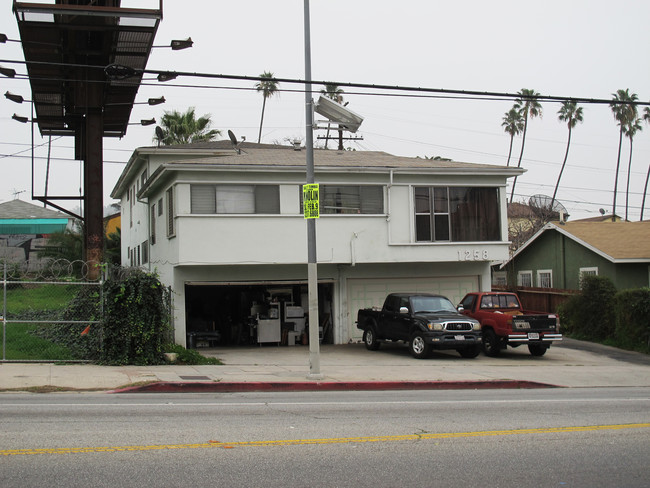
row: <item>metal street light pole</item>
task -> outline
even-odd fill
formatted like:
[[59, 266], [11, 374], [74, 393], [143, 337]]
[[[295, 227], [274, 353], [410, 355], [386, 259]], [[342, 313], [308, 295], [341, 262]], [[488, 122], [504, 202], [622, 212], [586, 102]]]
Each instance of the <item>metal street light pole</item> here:
[[[318, 290], [316, 240], [316, 220], [308, 217], [307, 222], [308, 268], [309, 328], [310, 371], [307, 379], [323, 379], [320, 370], [319, 326], [318, 307]], [[306, 125], [306, 176], [307, 184], [313, 184], [315, 180], [314, 169], [313, 128], [313, 106], [311, 78], [310, 14], [309, 5], [309, 0], [304, 0], [304, 32], [305, 54], [305, 83]]]

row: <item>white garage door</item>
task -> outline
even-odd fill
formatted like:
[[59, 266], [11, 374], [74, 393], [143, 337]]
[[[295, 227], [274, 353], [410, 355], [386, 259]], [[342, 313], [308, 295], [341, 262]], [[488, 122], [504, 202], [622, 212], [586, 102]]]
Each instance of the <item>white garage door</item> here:
[[362, 333], [355, 325], [358, 310], [362, 308], [381, 307], [387, 294], [396, 292], [431, 293], [439, 294], [448, 297], [455, 306], [467, 293], [478, 290], [479, 282], [479, 276], [455, 276], [453, 277], [419, 278], [364, 279], [347, 279], [348, 298], [347, 296], [349, 324], [349, 338], [354, 340], [361, 339]]

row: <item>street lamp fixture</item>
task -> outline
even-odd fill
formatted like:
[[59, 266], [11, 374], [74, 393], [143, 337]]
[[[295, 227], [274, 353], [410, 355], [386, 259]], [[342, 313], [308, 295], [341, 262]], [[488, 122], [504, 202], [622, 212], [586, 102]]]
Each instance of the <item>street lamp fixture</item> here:
[[0, 33], [0, 43], [6, 43], [8, 39], [5, 33]]

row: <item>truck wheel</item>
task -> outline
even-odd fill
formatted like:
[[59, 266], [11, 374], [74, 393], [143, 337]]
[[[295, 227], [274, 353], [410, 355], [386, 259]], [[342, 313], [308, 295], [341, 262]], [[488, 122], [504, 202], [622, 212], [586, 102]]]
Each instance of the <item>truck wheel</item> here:
[[483, 332], [483, 349], [486, 355], [491, 357], [495, 357], [499, 355], [501, 349], [501, 345], [500, 340], [492, 329], [488, 329]]
[[478, 346], [474, 346], [463, 348], [458, 349], [457, 352], [464, 358], [475, 358], [479, 355], [480, 351], [480, 346], [476, 345]]
[[363, 340], [368, 350], [375, 351], [379, 349], [380, 345], [379, 341], [377, 339], [375, 332], [373, 328], [368, 328], [364, 331]]
[[421, 334], [416, 332], [411, 337], [409, 344], [409, 350], [412, 356], [417, 359], [423, 359], [427, 358], [430, 354], [431, 348], [429, 344], [427, 344], [424, 338]]
[[544, 355], [548, 349], [548, 346], [541, 344], [529, 344], [528, 347], [529, 351], [532, 356], [540, 357]]

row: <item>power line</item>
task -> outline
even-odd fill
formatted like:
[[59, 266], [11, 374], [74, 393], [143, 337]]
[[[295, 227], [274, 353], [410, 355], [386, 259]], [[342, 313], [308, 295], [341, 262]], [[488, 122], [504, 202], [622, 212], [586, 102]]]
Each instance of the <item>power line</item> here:
[[[29, 65], [55, 66], [93, 69], [105, 71], [110, 78], [112, 73], [124, 83], [128, 83], [128, 77], [149, 74], [171, 78], [182, 77], [235, 80], [240, 81], [273, 81], [277, 83], [297, 84], [304, 85], [308, 84], [317, 85], [335, 84], [342, 87], [358, 88], [372, 90], [382, 90], [402, 92], [429, 93], [456, 95], [463, 97], [476, 97], [481, 100], [486, 99], [512, 100], [532, 98], [538, 101], [560, 102], [569, 101], [584, 104], [605, 104], [609, 105], [613, 103], [612, 99], [607, 99], [545, 95], [540, 94], [533, 97], [525, 97], [518, 93], [467, 90], [376, 84], [327, 80], [310, 80], [275, 77], [271, 78], [256, 76], [164, 70], [154, 70], [150, 69], [138, 70], [127, 67], [114, 65], [102, 66], [74, 63], [60, 63], [40, 61], [30, 61]], [[617, 101], [616, 104], [625, 105], [650, 106], [650, 102], [644, 102], [638, 101]], [[27, 61], [0, 59], [3, 63], [27, 65]], [[199, 85], [186, 85], [186, 87], [199, 88]], [[142, 82], [134, 82], [135, 86]]]

